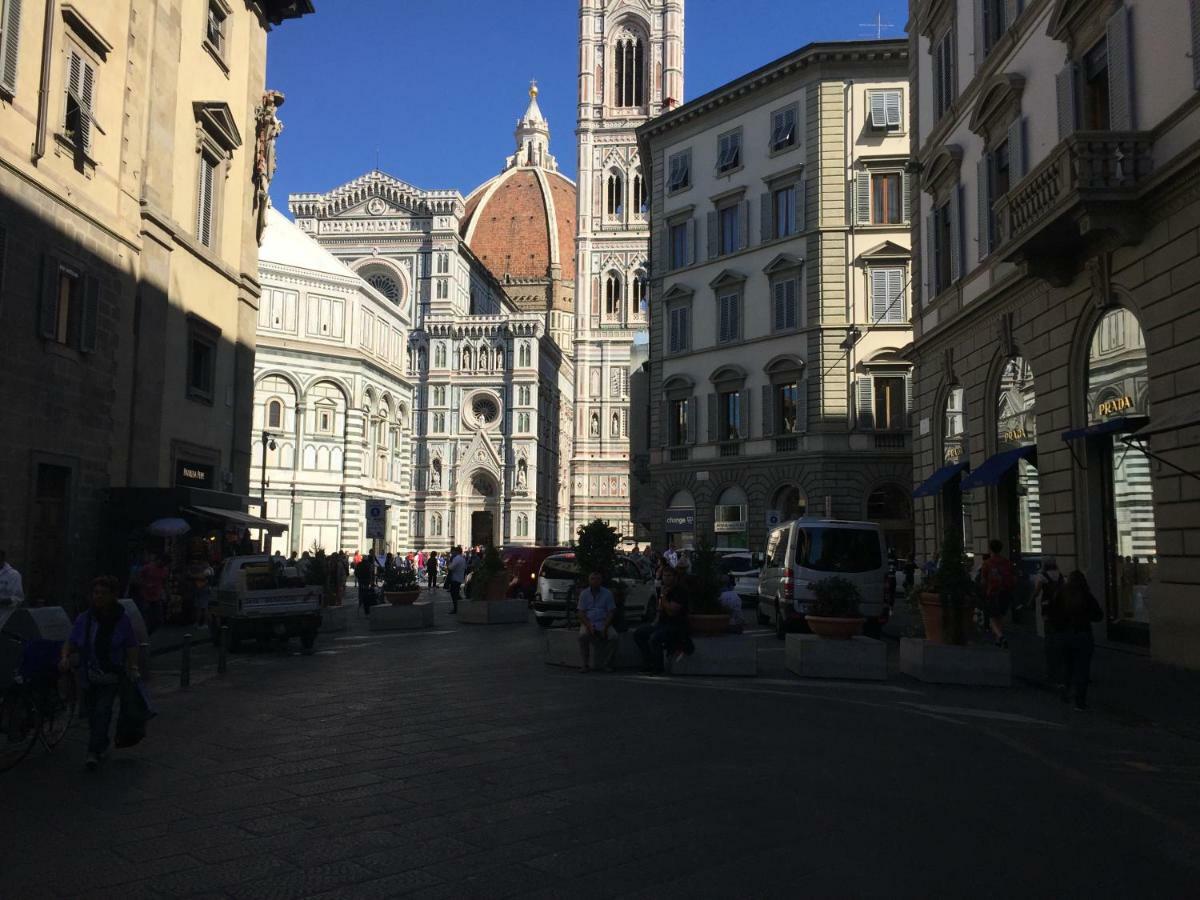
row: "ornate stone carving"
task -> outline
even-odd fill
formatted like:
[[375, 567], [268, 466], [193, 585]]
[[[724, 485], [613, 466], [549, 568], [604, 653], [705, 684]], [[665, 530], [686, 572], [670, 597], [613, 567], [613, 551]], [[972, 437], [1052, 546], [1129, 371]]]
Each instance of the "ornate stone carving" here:
[[252, 177], [254, 190], [253, 205], [256, 216], [256, 236], [260, 244], [266, 227], [266, 215], [270, 205], [269, 190], [276, 168], [275, 148], [277, 139], [283, 130], [283, 125], [276, 115], [278, 109], [284, 104], [285, 98], [281, 92], [269, 90], [263, 94], [261, 105], [255, 110], [256, 133], [255, 156]]
[[1111, 252], [1103, 251], [1088, 260], [1085, 264], [1091, 289], [1091, 299], [1097, 311], [1103, 311], [1111, 305], [1112, 291], [1112, 259]]

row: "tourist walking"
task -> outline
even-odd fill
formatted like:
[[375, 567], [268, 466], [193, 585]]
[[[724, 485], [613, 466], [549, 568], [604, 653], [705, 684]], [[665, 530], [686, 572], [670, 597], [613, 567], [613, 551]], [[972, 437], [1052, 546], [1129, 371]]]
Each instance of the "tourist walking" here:
[[141, 610], [148, 634], [153, 634], [163, 623], [165, 619], [164, 611], [166, 583], [169, 576], [169, 571], [163, 560], [155, 555], [148, 554], [147, 559], [138, 572], [139, 597], [142, 603]]
[[[613, 671], [612, 660], [617, 648], [617, 642], [611, 631], [617, 607], [613, 594], [603, 583], [603, 573], [596, 571], [589, 574], [588, 586], [580, 592], [577, 604], [580, 621], [579, 642], [582, 664], [580, 671], [585, 674], [595, 668]], [[593, 664], [590, 656], [595, 659]]]
[[996, 645], [1003, 648], [1008, 648], [1008, 642], [1004, 632], [1004, 618], [1011, 608], [1013, 592], [1016, 583], [1015, 568], [1010, 560], [1002, 555], [1003, 543], [994, 539], [989, 544], [989, 556], [982, 564], [980, 572], [984, 596], [984, 614]]
[[[63, 645], [60, 668], [64, 673], [75, 667], [83, 695], [83, 706], [89, 726], [86, 767], [90, 771], [96, 769], [108, 750], [114, 706], [125, 680], [136, 681], [140, 678], [138, 663], [138, 642], [128, 615], [117, 599], [118, 585], [116, 578], [101, 576], [92, 581], [89, 609], [75, 620], [68, 639]], [[128, 712], [122, 699], [122, 716]]]
[[679, 581], [678, 575], [673, 568], [667, 567], [662, 571], [662, 594], [659, 600], [657, 617], [654, 623], [640, 626], [635, 632], [635, 640], [642, 654], [644, 674], [661, 674], [664, 669], [664, 654], [674, 656], [683, 653], [688, 639], [687, 626], [688, 598]]
[[436, 589], [438, 577], [438, 556], [436, 551], [431, 551], [424, 564], [426, 576], [427, 586], [431, 593]]
[[5, 551], [0, 548], [0, 606], [19, 606], [24, 600], [22, 577], [17, 570], [8, 563]]
[[1041, 573], [1038, 575], [1032, 601], [1035, 608], [1040, 608], [1044, 626], [1044, 644], [1047, 667], [1047, 681], [1061, 690], [1067, 684], [1063, 666], [1063, 651], [1062, 646], [1063, 632], [1060, 619], [1051, 615], [1051, 609], [1058, 609], [1057, 600], [1059, 593], [1065, 585], [1065, 579], [1058, 567], [1056, 560], [1053, 556], [1047, 556], [1043, 558]]
[[1062, 588], [1056, 592], [1047, 611], [1048, 617], [1060, 634], [1061, 669], [1064, 675], [1063, 702], [1074, 701], [1074, 709], [1086, 710], [1091, 661], [1094, 654], [1094, 637], [1091, 624], [1102, 620], [1103, 613], [1082, 572], [1076, 570], [1071, 572]]
[[372, 553], [366, 553], [355, 568], [355, 573], [360, 611], [369, 614], [375, 600], [376, 561]]
[[467, 562], [463, 554], [461, 546], [456, 546], [451, 551], [452, 555], [447, 567], [447, 580], [452, 605], [451, 613], [456, 613], [461, 593], [462, 584], [465, 579]]

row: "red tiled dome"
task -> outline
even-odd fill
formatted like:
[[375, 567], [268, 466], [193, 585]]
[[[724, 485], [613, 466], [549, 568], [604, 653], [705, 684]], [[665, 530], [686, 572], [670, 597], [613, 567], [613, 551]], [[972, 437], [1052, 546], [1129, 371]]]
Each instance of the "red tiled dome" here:
[[576, 271], [575, 251], [576, 185], [555, 171], [531, 167], [513, 167], [478, 188], [467, 198], [461, 233], [467, 244], [498, 279], [547, 279], [551, 265], [561, 266], [561, 280], [574, 282]]

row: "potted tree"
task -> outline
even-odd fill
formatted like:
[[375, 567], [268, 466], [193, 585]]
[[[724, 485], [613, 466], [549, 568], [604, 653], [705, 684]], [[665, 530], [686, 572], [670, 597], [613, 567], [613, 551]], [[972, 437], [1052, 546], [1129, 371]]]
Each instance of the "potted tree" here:
[[970, 577], [968, 561], [963, 548], [962, 537], [956, 529], [948, 529], [944, 535], [939, 566], [935, 574], [922, 583], [918, 592], [920, 609], [926, 640], [932, 643], [961, 645], [966, 643], [968, 626], [974, 604], [976, 588]]
[[814, 583], [811, 588], [815, 599], [809, 606], [810, 611], [805, 617], [806, 623], [813, 633], [823, 638], [846, 640], [862, 633], [865, 619], [860, 612], [861, 595], [856, 585], [845, 578], [833, 576]]
[[393, 606], [405, 606], [414, 604], [420, 595], [420, 591], [415, 572], [412, 568], [395, 567], [385, 572], [383, 583], [384, 600]]
[[504, 600], [507, 591], [508, 577], [498, 550], [495, 546], [488, 545], [485, 550], [482, 558], [472, 570], [470, 578], [470, 598], [476, 601], [497, 601]]
[[699, 541], [692, 555], [691, 572], [685, 585], [690, 594], [689, 629], [693, 634], [714, 635], [727, 633], [731, 615], [718, 603], [722, 585], [722, 576], [716, 551], [706, 541]]

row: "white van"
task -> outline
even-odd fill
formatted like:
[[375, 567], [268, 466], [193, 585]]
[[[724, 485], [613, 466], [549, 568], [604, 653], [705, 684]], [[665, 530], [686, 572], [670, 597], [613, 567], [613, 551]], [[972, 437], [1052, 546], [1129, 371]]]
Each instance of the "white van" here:
[[883, 534], [876, 523], [812, 518], [801, 518], [778, 526], [769, 533], [764, 564], [758, 586], [757, 618], [760, 625], [773, 624], [780, 640], [791, 629], [805, 629], [804, 617], [814, 597], [809, 586], [831, 576], [843, 577], [856, 585], [861, 595], [861, 613], [867, 618], [866, 633], [876, 636], [891, 612], [884, 601], [888, 570], [888, 562]]

